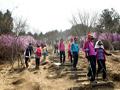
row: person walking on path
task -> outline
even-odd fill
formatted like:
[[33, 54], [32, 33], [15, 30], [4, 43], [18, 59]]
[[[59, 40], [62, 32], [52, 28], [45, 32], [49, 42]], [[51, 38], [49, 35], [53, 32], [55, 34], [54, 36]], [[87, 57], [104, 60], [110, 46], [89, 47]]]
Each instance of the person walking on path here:
[[57, 54], [58, 56], [58, 42], [57, 39], [54, 45], [54, 54]]
[[41, 49], [39, 45], [38, 44], [35, 52], [35, 59], [36, 65], [35, 69], [39, 69], [40, 62], [41, 54]]
[[63, 64], [65, 63], [65, 45], [63, 39], [61, 39], [59, 45], [60, 57], [60, 63]]
[[79, 46], [77, 42], [77, 37], [74, 37], [74, 41], [71, 46], [71, 53], [73, 57], [73, 70], [77, 70], [76, 65], [77, 67], [78, 60], [79, 50]]
[[105, 61], [106, 61], [105, 55], [111, 56], [113, 54], [109, 54], [105, 51], [102, 41], [98, 40], [100, 41], [97, 41], [95, 46], [96, 54], [97, 62], [98, 66], [97, 75], [97, 77], [99, 73], [102, 72], [102, 76], [104, 81], [108, 80], [107, 79], [106, 74], [106, 65]]
[[46, 58], [48, 54], [47, 46], [45, 44], [42, 49], [43, 61], [44, 63], [46, 60]]
[[73, 42], [73, 38], [71, 38], [68, 44], [68, 58], [71, 62], [72, 64], [73, 62], [72, 57], [73, 59], [71, 51], [71, 46]]
[[28, 64], [29, 60], [30, 62], [30, 51], [28, 47], [27, 47], [24, 53], [25, 59], [25, 65], [27, 69], [29, 65]]
[[90, 34], [88, 34], [87, 41], [85, 43], [83, 48], [85, 52], [86, 57], [88, 60], [89, 65], [88, 70], [88, 74], [87, 75], [91, 82], [92, 82], [96, 83], [95, 79], [96, 73], [96, 54], [94, 46], [94, 42], [93, 41], [94, 39], [92, 35]]

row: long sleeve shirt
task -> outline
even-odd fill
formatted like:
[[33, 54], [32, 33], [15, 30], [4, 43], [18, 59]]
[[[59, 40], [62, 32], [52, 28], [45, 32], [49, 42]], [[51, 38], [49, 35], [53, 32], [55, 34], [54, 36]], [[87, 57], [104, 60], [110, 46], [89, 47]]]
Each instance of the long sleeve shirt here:
[[65, 51], [65, 47], [64, 43], [60, 42], [59, 45], [59, 50], [61, 51]]
[[29, 49], [26, 49], [24, 52], [24, 56], [26, 57], [30, 57], [30, 53]]
[[79, 45], [76, 43], [72, 43], [71, 47], [71, 51], [72, 53], [75, 52], [79, 53]]
[[96, 48], [96, 56], [97, 60], [106, 60], [105, 54], [106, 55], [112, 55], [110, 54], [109, 54], [105, 51], [106, 50], [100, 47], [98, 48]]
[[68, 45], [68, 51], [71, 51], [71, 48], [72, 42], [69, 42]]
[[84, 50], [87, 54], [88, 52], [88, 56], [96, 55], [95, 48], [94, 47], [94, 43], [90, 41], [87, 41], [86, 43], [85, 41]]

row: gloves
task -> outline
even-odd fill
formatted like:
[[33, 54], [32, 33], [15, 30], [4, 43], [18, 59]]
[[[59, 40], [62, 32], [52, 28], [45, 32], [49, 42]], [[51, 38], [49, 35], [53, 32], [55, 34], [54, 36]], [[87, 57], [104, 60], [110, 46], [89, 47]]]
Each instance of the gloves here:
[[110, 56], [113, 54], [108, 54]]

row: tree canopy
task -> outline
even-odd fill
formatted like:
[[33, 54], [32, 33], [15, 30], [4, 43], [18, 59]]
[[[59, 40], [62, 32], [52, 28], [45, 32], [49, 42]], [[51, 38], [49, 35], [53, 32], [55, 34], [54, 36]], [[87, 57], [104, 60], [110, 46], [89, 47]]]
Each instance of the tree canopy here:
[[8, 10], [4, 13], [3, 14], [1, 10], [0, 13], [0, 34], [4, 34], [12, 32], [13, 26], [13, 19], [11, 15], [11, 12]]

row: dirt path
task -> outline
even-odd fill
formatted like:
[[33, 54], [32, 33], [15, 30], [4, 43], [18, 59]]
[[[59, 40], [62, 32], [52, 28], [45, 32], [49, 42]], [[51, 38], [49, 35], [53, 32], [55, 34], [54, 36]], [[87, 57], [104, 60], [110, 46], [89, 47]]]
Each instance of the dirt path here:
[[[66, 77], [54, 79], [49, 79], [48, 76], [52, 74], [49, 74], [47, 70], [48, 70], [48, 66], [44, 66], [40, 66], [40, 70], [34, 70], [34, 68], [30, 68], [27, 70], [25, 70], [21, 72], [15, 71], [10, 73], [9, 71], [10, 70], [4, 67], [0, 72], [0, 90], [65, 90], [65, 88], [68, 88], [75, 85], [74, 81], [72, 80], [70, 80]], [[46, 67], [46, 69], [44, 68]]]
[[[0, 67], [0, 90], [90, 90], [91, 87], [88, 80], [87, 79], [86, 75], [87, 73], [87, 62], [83, 56], [83, 55], [81, 52], [78, 66], [78, 71], [74, 72], [75, 71], [71, 71], [71, 66], [68, 60], [66, 63], [66, 65], [62, 66], [56, 66], [52, 63], [47, 64], [42, 66], [40, 66], [40, 70], [34, 70], [34, 66], [31, 65], [31, 67], [29, 69], [21, 70], [10, 71], [10, 67], [8, 65], [4, 65]], [[107, 67], [110, 72], [111, 70], [113, 74], [115, 70], [118, 73], [120, 70], [120, 65], [118, 62], [114, 61], [111, 60], [111, 57], [109, 57], [107, 63]], [[107, 88], [105, 87], [97, 87], [97, 90], [104, 90], [108, 90], [119, 89], [120, 82], [118, 81], [114, 81], [115, 85], [114, 88], [108, 87], [113, 85], [109, 84], [110, 85], [106, 84], [105, 83], [106, 87], [108, 85], [108, 86]], [[53, 55], [50, 57], [51, 61], [52, 62], [56, 62], [60, 59], [56, 56]], [[100, 81], [101, 83], [101, 78]]]

